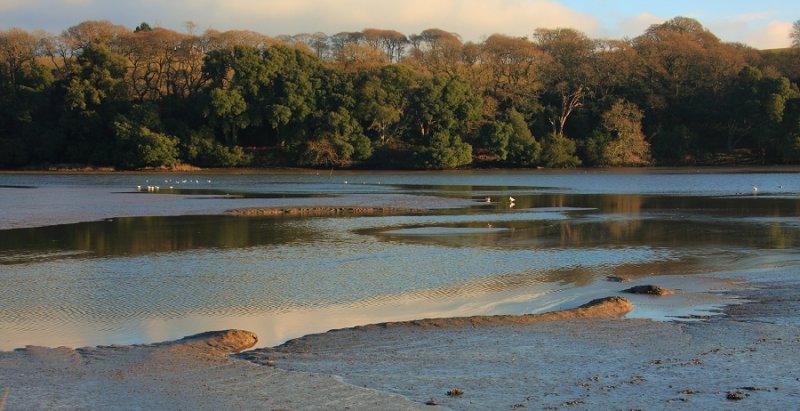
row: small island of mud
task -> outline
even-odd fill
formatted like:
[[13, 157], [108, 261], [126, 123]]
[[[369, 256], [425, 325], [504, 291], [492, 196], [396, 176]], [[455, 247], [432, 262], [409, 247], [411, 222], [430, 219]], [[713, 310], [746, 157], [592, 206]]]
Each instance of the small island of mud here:
[[276, 216], [277, 217], [312, 217], [341, 216], [361, 216], [384, 215], [398, 215], [421, 214], [429, 211], [424, 209], [392, 207], [372, 207], [350, 206], [309, 206], [307, 207], [266, 207], [246, 208], [229, 210], [228, 213], [235, 216], [254, 217]]

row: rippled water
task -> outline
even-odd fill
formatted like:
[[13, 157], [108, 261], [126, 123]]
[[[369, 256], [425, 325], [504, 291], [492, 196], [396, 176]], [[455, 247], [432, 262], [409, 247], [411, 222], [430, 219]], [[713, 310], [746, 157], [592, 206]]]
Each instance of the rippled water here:
[[[31, 344], [71, 346], [161, 341], [211, 329], [244, 328], [258, 332], [262, 345], [272, 345], [303, 334], [359, 324], [437, 316], [535, 312], [578, 305], [591, 296], [613, 291], [604, 277], [611, 274], [639, 277], [654, 275], [741, 272], [772, 267], [800, 268], [800, 175], [796, 172], [635, 170], [624, 172], [541, 172], [279, 173], [163, 175], [153, 174], [104, 174], [90, 175], [0, 174], [0, 350]], [[247, 206], [347, 205], [415, 207], [431, 210], [421, 215], [321, 218], [233, 217], [224, 211]], [[158, 192], [136, 188], [159, 184]]]

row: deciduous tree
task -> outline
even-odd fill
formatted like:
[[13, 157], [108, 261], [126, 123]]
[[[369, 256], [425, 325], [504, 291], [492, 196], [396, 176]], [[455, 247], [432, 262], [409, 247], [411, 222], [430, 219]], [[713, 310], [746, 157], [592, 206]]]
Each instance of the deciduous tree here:
[[643, 113], [634, 104], [621, 100], [615, 103], [602, 117], [601, 128], [600, 132], [608, 136], [601, 149], [602, 157], [602, 165], [617, 166], [645, 166], [651, 164], [650, 145], [646, 140], [641, 127]]

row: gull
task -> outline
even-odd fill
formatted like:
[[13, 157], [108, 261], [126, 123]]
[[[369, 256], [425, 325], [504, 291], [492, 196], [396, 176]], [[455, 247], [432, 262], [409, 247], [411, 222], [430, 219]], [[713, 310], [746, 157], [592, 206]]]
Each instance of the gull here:
[[485, 198], [485, 202], [487, 203], [491, 203], [491, 197], [486, 196], [488, 197]]
[[513, 203], [515, 200], [515, 198], [510, 196], [509, 197], [509, 201]]
[[753, 188], [753, 193], [758, 193], [759, 191], [759, 190], [758, 186], [754, 185], [753, 184], [752, 190]]

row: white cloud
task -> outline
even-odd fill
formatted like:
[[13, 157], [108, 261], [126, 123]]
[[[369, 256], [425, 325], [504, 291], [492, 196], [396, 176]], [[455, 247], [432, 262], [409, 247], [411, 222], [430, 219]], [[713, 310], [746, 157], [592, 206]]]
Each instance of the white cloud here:
[[752, 13], [744, 13], [740, 14], [728, 19], [729, 20], [737, 21], [742, 22], [756, 22], [766, 20], [770, 18], [774, 17], [775, 13], [773, 12], [754, 12]]
[[622, 37], [622, 36], [635, 37], [645, 32], [651, 25], [658, 24], [665, 22], [667, 18], [662, 17], [649, 13], [645, 12], [634, 16], [621, 19], [617, 25], [618, 32], [612, 32], [606, 37], [617, 38]]
[[22, 10], [29, 9], [32, 7], [40, 6], [41, 2], [36, 0], [2, 0], [0, 3], [0, 12], [7, 13], [16, 12]]
[[397, 30], [407, 34], [417, 33], [428, 28], [438, 28], [460, 34], [464, 40], [480, 41], [482, 37], [498, 32], [511, 35], [529, 35], [537, 28], [571, 27], [581, 30], [590, 35], [599, 35], [599, 25], [597, 19], [585, 13], [574, 11], [553, 0], [506, 0], [489, 2], [484, 0], [393, 0], [389, 1], [353, 0], [295, 0], [289, 1], [229, 0], [224, 3], [207, 0], [201, 2], [186, 0], [172, 0], [168, 5], [149, 0], [144, 7], [138, 6], [139, 15], [145, 10], [159, 8], [163, 25], [179, 27], [183, 21], [192, 20], [200, 27], [213, 27], [217, 29], [248, 29], [271, 35], [321, 31], [331, 34], [343, 31], [357, 31], [371, 27]]
[[744, 13], [728, 17], [725, 17], [709, 22], [707, 28], [724, 41], [740, 42], [759, 49], [780, 48], [790, 46], [789, 34], [791, 30], [791, 22], [777, 20], [784, 16], [778, 16], [773, 12], [755, 12], [751, 13]]
[[772, 21], [764, 27], [754, 31], [743, 40], [743, 42], [752, 46], [761, 49], [782, 48], [791, 46], [790, 34], [792, 30], [792, 23], [780, 21]]
[[788, 44], [786, 23], [768, 21], [787, 18], [755, 5], [734, 16], [722, 16], [702, 11], [680, 10], [681, 5], [624, 2], [616, 0], [566, 3], [562, 0], [168, 0], [0, 0], [0, 28], [15, 26], [30, 30], [41, 29], [58, 32], [86, 20], [103, 19], [132, 28], [142, 22], [182, 31], [186, 21], [193, 21], [201, 32], [205, 28], [253, 30], [267, 35], [292, 34], [321, 31], [329, 34], [373, 28], [393, 29], [406, 34], [413, 34], [429, 28], [438, 28], [458, 33], [466, 41], [480, 41], [486, 36], [496, 33], [518, 36], [529, 36], [537, 28], [569, 27], [577, 29], [594, 38], [617, 38], [638, 36], [651, 25], [660, 23], [676, 15], [693, 16], [724, 40], [745, 42], [756, 47], [778, 47]]

